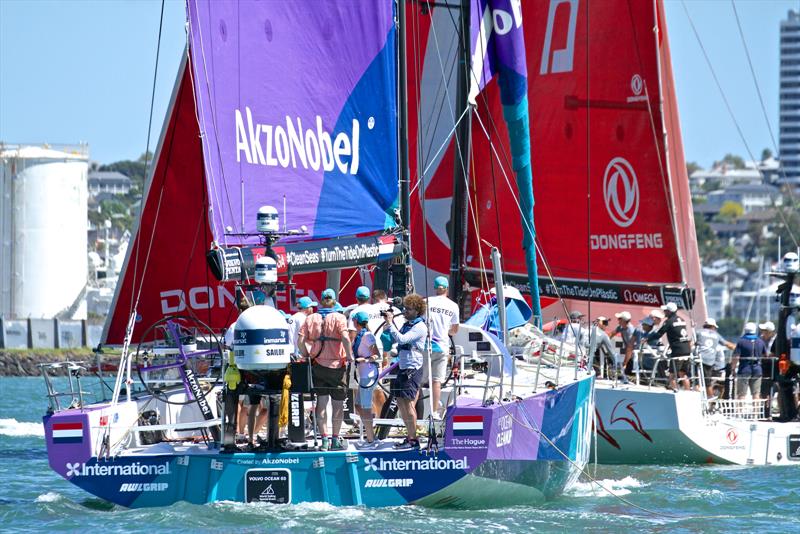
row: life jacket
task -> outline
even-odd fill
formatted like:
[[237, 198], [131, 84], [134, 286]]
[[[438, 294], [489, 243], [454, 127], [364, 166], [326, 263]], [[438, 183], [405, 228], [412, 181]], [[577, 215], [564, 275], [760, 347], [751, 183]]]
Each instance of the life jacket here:
[[[317, 354], [312, 357], [312, 360], [316, 360], [321, 354], [326, 342], [342, 343], [342, 338], [330, 335], [333, 326], [333, 321], [328, 321], [329, 317], [341, 312], [339, 310], [332, 308], [320, 308], [316, 313], [322, 317], [320, 336], [316, 339], [309, 340], [312, 342], [320, 341], [320, 346]], [[343, 362], [347, 359], [341, 356], [340, 360]]]
[[[408, 321], [401, 326], [400, 333], [403, 334], [407, 333], [415, 325], [424, 320], [422, 317], [418, 317], [412, 321]], [[411, 350], [411, 343], [402, 343], [398, 345], [398, 350]]]

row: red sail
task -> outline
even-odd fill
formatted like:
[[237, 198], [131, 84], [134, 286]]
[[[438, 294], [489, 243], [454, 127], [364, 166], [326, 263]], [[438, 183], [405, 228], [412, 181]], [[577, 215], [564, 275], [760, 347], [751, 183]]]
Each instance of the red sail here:
[[[655, 3], [612, 0], [591, 3], [584, 0], [552, 0], [522, 3], [527, 57], [536, 230], [547, 265], [539, 261], [540, 280], [546, 278], [549, 270], [567, 296], [587, 300], [586, 282], [591, 280], [592, 300], [654, 306], [669, 298], [660, 287], [689, 283], [701, 293], [700, 280], [686, 275], [699, 269], [686, 180], [665, 35], [661, 32], [661, 48], [655, 30], [658, 26]], [[494, 80], [477, 97], [478, 107], [472, 125], [473, 135], [467, 253], [467, 266], [475, 273], [489, 269], [487, 242], [501, 248], [506, 273], [525, 277], [521, 228], [515, 200], [516, 194], [498, 88]], [[449, 271], [445, 226], [449, 218], [454, 146], [452, 136], [439, 162], [434, 162], [426, 182], [418, 184], [425, 200], [426, 224], [422, 226], [422, 202], [416, 205], [412, 245], [415, 259], [437, 272]], [[427, 64], [433, 58], [433, 31], [427, 31], [422, 39], [423, 70], [436, 71]], [[421, 87], [421, 101], [426, 99], [425, 89], [441, 95], [444, 82]], [[415, 141], [434, 152], [439, 146], [425, 145], [425, 132], [418, 132]], [[667, 74], [661, 80], [660, 61]], [[676, 240], [676, 223], [681, 238]]]

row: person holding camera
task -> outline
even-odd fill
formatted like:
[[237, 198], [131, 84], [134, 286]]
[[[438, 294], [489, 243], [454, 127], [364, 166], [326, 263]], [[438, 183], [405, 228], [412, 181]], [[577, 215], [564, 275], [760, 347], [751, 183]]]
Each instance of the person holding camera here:
[[395, 449], [416, 449], [420, 447], [416, 432], [416, 425], [417, 415], [415, 407], [415, 403], [422, 379], [423, 356], [428, 334], [428, 329], [423, 317], [426, 310], [425, 300], [419, 294], [410, 294], [403, 300], [406, 321], [399, 331], [393, 323], [394, 314], [392, 309], [385, 311], [384, 316], [387, 324], [386, 328], [393, 341], [398, 343], [398, 368], [397, 376], [392, 383], [391, 392], [396, 399], [399, 410], [407, 430], [407, 436], [404, 441], [396, 445]]

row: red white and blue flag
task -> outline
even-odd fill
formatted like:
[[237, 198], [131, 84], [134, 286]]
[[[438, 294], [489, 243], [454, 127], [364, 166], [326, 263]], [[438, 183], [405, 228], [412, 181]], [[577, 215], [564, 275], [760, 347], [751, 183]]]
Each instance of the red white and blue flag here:
[[83, 422], [72, 422], [70, 423], [54, 423], [52, 427], [52, 432], [53, 442], [57, 444], [62, 443], [82, 443], [83, 439]]
[[483, 416], [459, 415], [455, 415], [453, 419], [452, 427], [454, 436], [476, 436], [483, 435], [484, 428], [483, 421]]

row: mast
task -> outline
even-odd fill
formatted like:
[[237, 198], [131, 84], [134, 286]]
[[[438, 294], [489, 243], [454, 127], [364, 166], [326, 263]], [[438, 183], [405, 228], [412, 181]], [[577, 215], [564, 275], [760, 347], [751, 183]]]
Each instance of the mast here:
[[469, 76], [471, 69], [470, 0], [461, 0], [460, 5], [459, 30], [459, 46], [457, 90], [454, 120], [459, 118], [461, 110], [467, 110], [457, 127], [456, 136], [456, 155], [454, 167], [454, 183], [450, 222], [451, 254], [449, 295], [451, 299], [460, 304], [461, 299], [464, 274], [464, 259], [466, 247], [467, 205], [466, 184], [468, 180], [471, 136], [471, 109], [468, 102], [470, 86]]
[[[411, 269], [410, 238], [410, 201], [408, 131], [408, 101], [406, 47], [406, 9], [405, 0], [397, 0], [398, 20], [398, 50], [397, 54], [398, 84], [397, 92], [398, 96], [398, 133], [399, 187], [400, 219], [405, 250], [403, 257], [403, 266], [407, 277]], [[375, 281], [382, 280], [385, 285], [388, 281], [388, 276], [380, 276], [380, 272], [389, 268], [384, 264], [379, 270]], [[408, 290], [408, 281], [403, 284]]]

